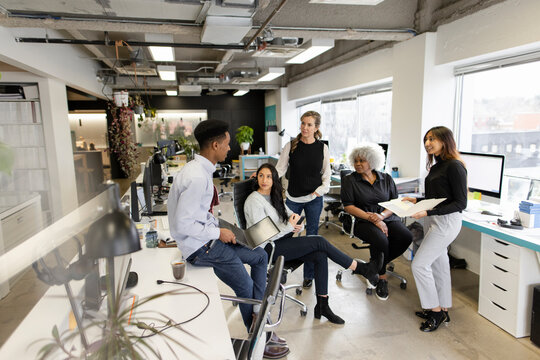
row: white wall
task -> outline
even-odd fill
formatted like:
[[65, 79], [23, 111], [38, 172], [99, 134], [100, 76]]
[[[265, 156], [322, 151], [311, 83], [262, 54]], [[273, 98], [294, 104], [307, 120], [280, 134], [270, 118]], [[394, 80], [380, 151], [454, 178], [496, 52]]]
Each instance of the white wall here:
[[72, 114], [68, 114], [70, 130], [75, 132], [75, 137], [77, 141], [82, 137], [89, 148], [90, 143], [94, 143], [96, 149], [103, 149], [107, 147], [106, 139], [107, 133], [107, 125], [106, 114], [87, 114], [76, 113]]

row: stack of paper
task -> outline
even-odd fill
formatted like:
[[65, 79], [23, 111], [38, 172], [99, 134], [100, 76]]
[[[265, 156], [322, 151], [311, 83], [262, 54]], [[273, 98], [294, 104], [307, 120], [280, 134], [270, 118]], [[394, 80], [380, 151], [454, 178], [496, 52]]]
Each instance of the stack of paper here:
[[378, 203], [383, 207], [391, 211], [395, 214], [400, 217], [404, 217], [411, 216], [416, 213], [421, 211], [434, 209], [433, 208], [437, 205], [447, 199], [445, 198], [441, 198], [437, 199], [429, 199], [423, 200], [414, 204], [408, 201], [403, 201], [400, 199], [395, 199], [385, 202]]

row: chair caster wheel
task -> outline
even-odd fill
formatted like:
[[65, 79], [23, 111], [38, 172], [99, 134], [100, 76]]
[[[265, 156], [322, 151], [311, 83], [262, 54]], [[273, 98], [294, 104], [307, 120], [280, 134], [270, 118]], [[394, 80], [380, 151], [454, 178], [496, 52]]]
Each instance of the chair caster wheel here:
[[336, 275], [336, 281], [341, 282], [342, 278], [342, 273], [340, 270]]
[[296, 293], [297, 295], [301, 295], [303, 291], [301, 288], [296, 288]]
[[394, 266], [388, 266], [387, 269], [388, 271], [393, 272], [394, 272]]
[[407, 283], [402, 283], [404, 282], [400, 283], [400, 288], [404, 290], [407, 288]]
[[300, 315], [304, 317], [307, 315], [307, 311], [301, 310], [300, 311]]
[[238, 306], [238, 302], [234, 301], [232, 303], [233, 308], [234, 307]]
[[366, 289], [366, 294], [368, 295], [372, 295], [373, 289]]
[[346, 233], [344, 231], [340, 231], [340, 235], [344, 235]]

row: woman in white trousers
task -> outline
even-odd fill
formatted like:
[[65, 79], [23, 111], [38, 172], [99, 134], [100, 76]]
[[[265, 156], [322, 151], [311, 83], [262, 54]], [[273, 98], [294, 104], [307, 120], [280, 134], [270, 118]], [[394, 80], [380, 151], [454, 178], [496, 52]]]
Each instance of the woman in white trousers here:
[[[452, 305], [451, 283], [450, 268], [447, 247], [455, 240], [461, 228], [462, 218], [461, 212], [467, 207], [467, 173], [465, 165], [461, 159], [451, 130], [442, 126], [438, 126], [429, 130], [424, 137], [424, 144], [427, 154], [427, 168], [429, 172], [425, 180], [425, 198], [429, 199], [438, 198], [447, 198], [432, 210], [420, 211], [412, 216], [416, 219], [424, 218], [424, 238], [412, 261], [412, 270], [423, 310], [414, 314], [426, 320], [420, 327], [420, 331], [429, 332], [436, 330], [441, 323], [451, 321], [447, 311]], [[414, 203], [422, 199], [408, 198], [403, 198]]]

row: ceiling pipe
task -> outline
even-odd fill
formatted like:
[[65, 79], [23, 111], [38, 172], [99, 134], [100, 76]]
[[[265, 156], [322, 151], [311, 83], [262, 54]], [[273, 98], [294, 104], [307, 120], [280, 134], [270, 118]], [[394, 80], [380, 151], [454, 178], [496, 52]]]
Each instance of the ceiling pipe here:
[[265, 28], [272, 19], [281, 9], [285, 4], [288, 0], [282, 0], [280, 4], [276, 7], [270, 15], [264, 22], [256, 32], [248, 41], [244, 46], [244, 50], [247, 51], [252, 43]]
[[[131, 46], [164, 46], [180, 48], [199, 48], [206, 49], [229, 50], [240, 50], [244, 49], [244, 45], [222, 45], [208, 44], [186, 43], [149, 42], [137, 41], [130, 41], [127, 43]], [[59, 44], [82, 45], [96, 45], [115, 46], [115, 41], [99, 40], [66, 39], [37, 38], [23, 37], [19, 37], [14, 40], [21, 43], [36, 43]]]

